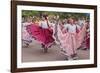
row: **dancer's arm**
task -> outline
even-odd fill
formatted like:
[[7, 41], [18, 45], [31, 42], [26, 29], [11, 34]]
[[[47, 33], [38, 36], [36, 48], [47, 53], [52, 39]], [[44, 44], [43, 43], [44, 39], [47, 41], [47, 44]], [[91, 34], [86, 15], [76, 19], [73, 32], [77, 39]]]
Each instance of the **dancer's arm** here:
[[81, 29], [81, 28], [77, 23], [76, 27], [79, 32]]
[[67, 33], [68, 32], [68, 28], [63, 26], [64, 27], [61, 27], [62, 34], [63, 33]]

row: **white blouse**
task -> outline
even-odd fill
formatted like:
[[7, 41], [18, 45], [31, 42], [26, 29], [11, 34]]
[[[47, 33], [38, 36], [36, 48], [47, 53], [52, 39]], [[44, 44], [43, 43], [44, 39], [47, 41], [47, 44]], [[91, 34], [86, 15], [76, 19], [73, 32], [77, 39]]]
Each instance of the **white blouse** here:
[[22, 29], [25, 30], [27, 28], [25, 27], [31, 24], [31, 21], [30, 23], [28, 22], [24, 22], [26, 23], [22, 23]]
[[45, 28], [49, 28], [47, 24], [47, 21], [41, 21], [40, 24], [41, 27], [47, 29]]
[[24, 26], [26, 26], [31, 24], [33, 22], [28, 23], [30, 22], [26, 22], [21, 24]]
[[78, 22], [81, 27], [83, 27], [83, 26], [85, 22], [85, 20], [79, 20]]
[[80, 26], [75, 24], [71, 25], [72, 24], [66, 24], [65, 23], [64, 28], [68, 30], [68, 32], [75, 33], [76, 32], [76, 28], [79, 29], [80, 29]]

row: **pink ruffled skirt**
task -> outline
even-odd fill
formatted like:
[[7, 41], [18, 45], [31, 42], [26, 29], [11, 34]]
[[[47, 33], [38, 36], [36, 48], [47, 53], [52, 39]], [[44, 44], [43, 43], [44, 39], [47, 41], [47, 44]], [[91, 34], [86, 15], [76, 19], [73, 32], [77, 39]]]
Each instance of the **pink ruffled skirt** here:
[[60, 42], [61, 45], [60, 46], [63, 50], [65, 55], [71, 56], [70, 55], [76, 54], [77, 47], [78, 49], [81, 45], [84, 39], [84, 37], [86, 33], [85, 34], [86, 29], [85, 26], [83, 27], [79, 33], [68, 33], [70, 32], [63, 33], [62, 30], [61, 31], [59, 24], [58, 26], [58, 30], [57, 28], [58, 32], [58, 38]]

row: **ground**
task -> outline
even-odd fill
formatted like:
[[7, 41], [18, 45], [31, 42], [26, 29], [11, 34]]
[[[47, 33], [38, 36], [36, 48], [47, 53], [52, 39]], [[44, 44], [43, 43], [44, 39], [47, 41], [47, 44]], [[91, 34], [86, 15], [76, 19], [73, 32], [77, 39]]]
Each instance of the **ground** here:
[[[48, 53], [44, 53], [42, 48], [41, 47], [41, 46], [38, 42], [34, 41], [33, 44], [32, 42], [28, 48], [22, 48], [22, 62], [33, 62], [46, 61], [62, 61], [66, 59], [66, 56], [62, 54], [60, 50], [62, 49], [57, 45], [54, 45], [50, 48], [48, 49]], [[78, 60], [87, 59], [89, 59], [89, 53], [90, 55], [89, 50], [77, 50], [78, 56]]]

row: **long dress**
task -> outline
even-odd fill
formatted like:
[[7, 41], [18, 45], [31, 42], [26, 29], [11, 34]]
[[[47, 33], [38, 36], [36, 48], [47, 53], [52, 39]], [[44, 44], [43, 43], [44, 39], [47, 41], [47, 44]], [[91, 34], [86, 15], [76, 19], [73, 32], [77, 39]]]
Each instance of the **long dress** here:
[[86, 30], [86, 34], [82, 45], [83, 49], [89, 49], [90, 47], [90, 32], [89, 28], [87, 29]]
[[28, 45], [32, 42], [32, 38], [31, 36], [27, 31], [26, 29], [27, 27], [28, 26], [32, 23], [24, 22], [26, 23], [22, 23], [22, 37], [23, 47], [24, 45]]
[[[79, 48], [80, 47], [82, 42], [84, 38], [86, 28], [85, 27], [84, 25], [83, 27], [77, 34], [76, 30], [77, 32], [76, 27], [76, 25], [73, 25], [67, 24], [66, 29], [67, 27], [67, 31], [62, 29], [62, 31], [60, 25], [58, 25], [58, 37], [60, 41], [60, 44], [62, 45], [60, 45], [64, 52], [63, 53], [68, 56], [70, 56], [77, 53], [76, 51], [78, 47]], [[66, 31], [66, 32], [65, 33], [65, 31]]]
[[47, 23], [45, 22], [41, 22], [40, 27], [39, 24], [34, 23], [28, 26], [27, 25], [27, 30], [32, 36], [32, 37], [38, 41], [40, 41], [38, 42], [44, 45], [44, 46], [48, 48], [49, 47], [51, 46], [54, 40], [52, 36], [53, 34], [53, 30], [51, 29], [47, 26], [46, 27]]

